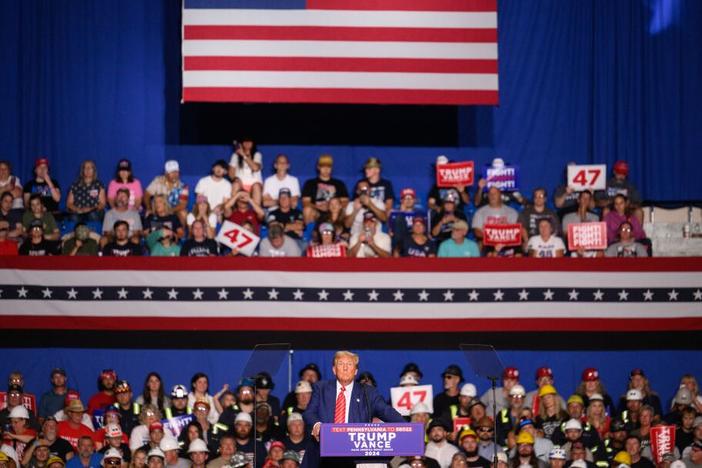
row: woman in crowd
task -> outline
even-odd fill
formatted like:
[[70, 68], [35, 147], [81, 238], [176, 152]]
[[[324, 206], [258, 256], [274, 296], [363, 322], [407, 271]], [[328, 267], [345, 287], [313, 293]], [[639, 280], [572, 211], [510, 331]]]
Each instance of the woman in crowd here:
[[262, 203], [262, 189], [263, 181], [261, 173], [262, 163], [262, 155], [258, 150], [252, 138], [246, 137], [239, 144], [235, 144], [235, 150], [230, 159], [229, 166], [229, 177], [232, 181], [238, 178], [241, 182], [243, 190], [250, 194], [251, 198], [260, 206]]
[[66, 201], [66, 208], [70, 215], [70, 219], [75, 222], [101, 221], [103, 217], [106, 204], [106, 193], [104, 185], [98, 178], [97, 169], [94, 161], [90, 160], [86, 160], [81, 163], [79, 174], [77, 178], [72, 184], [69, 189]]
[[187, 215], [187, 224], [189, 231], [191, 228], [193, 223], [197, 220], [201, 221], [204, 225], [207, 239], [214, 239], [218, 221], [217, 216], [211, 209], [207, 197], [204, 195], [197, 195], [195, 203], [192, 208], [192, 212]]
[[[656, 415], [662, 415], [662, 407], [660, 399], [657, 393], [650, 388], [650, 383], [643, 370], [638, 368], [631, 370], [627, 390], [636, 389], [640, 391], [643, 396], [642, 405], [649, 405], [653, 408]], [[626, 392], [620, 399], [619, 404], [619, 408], [620, 412], [626, 410]]]
[[612, 209], [608, 211], [603, 220], [607, 226], [607, 235], [608, 243], [612, 244], [618, 240], [618, 230], [621, 224], [626, 221], [632, 226], [632, 236], [636, 241], [641, 240], [646, 237], [645, 233], [637, 216], [631, 208], [627, 197], [621, 194], [617, 194], [614, 198]]
[[117, 192], [121, 188], [127, 188], [130, 194], [129, 199], [129, 209], [141, 210], [143, 191], [141, 183], [138, 179], [133, 176], [132, 165], [128, 159], [123, 159], [118, 162], [115, 178], [111, 180], [108, 186], [107, 196], [110, 207], [114, 208]]
[[129, 448], [133, 451], [149, 442], [150, 436], [149, 426], [154, 422], [158, 422], [162, 419], [162, 415], [157, 406], [150, 404], [144, 404], [139, 415], [139, 420], [141, 424], [133, 428], [130, 435]]
[[142, 394], [137, 397], [136, 402], [138, 405], [151, 404], [157, 407], [163, 413], [164, 408], [172, 406], [170, 400], [165, 394], [161, 377], [157, 372], [150, 372], [147, 376], [144, 383]]
[[195, 401], [206, 399], [210, 407], [210, 410], [207, 418], [209, 422], [213, 424], [217, 423], [219, 416], [223, 410], [219, 402], [219, 397], [222, 392], [228, 389], [228, 386], [223, 387], [222, 391], [214, 396], [214, 397], [208, 393], [209, 387], [209, 378], [205, 373], [197, 372], [191, 379], [191, 391], [188, 395], [188, 406], [193, 408]]
[[605, 440], [609, 432], [610, 432], [611, 418], [606, 412], [603, 396], [599, 394], [592, 394], [589, 399], [589, 403], [586, 411], [587, 421], [598, 433], [601, 440]]

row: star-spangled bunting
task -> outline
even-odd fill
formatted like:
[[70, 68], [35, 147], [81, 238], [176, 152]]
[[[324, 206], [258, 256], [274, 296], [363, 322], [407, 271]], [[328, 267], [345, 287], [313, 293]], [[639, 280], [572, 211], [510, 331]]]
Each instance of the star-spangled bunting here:
[[107, 301], [138, 302], [142, 301], [217, 302], [228, 301], [293, 302], [399, 303], [468, 303], [553, 302], [574, 302], [645, 303], [702, 302], [702, 289], [681, 287], [669, 288], [544, 288], [540, 287], [524, 288], [365, 288], [300, 288], [243, 286], [239, 287], [183, 287], [103, 286], [54, 286], [1, 284], [0, 301], [21, 299], [31, 301]]

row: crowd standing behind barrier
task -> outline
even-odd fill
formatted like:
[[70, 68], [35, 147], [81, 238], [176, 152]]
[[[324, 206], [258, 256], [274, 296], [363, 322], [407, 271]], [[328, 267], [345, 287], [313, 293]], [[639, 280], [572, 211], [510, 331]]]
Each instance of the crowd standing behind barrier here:
[[[0, 411], [0, 463], [9, 468], [26, 467], [52, 468], [109, 465], [115, 468], [168, 466], [220, 468], [226, 466], [297, 467], [304, 458], [311, 431], [303, 417], [311, 401], [314, 386], [322, 377], [317, 364], [309, 363], [299, 373], [299, 382], [282, 401], [271, 393], [275, 386], [272, 377], [265, 371], [239, 381], [236, 387], [225, 385], [215, 393], [206, 374], [198, 372], [190, 380], [190, 385], [178, 384], [168, 388], [156, 371], [148, 373], [142, 387], [120, 379], [115, 369], [104, 369], [97, 378], [97, 393], [84, 396], [71, 389], [67, 372], [59, 367], [50, 372], [50, 389], [26, 389], [21, 371], [11, 373]], [[610, 396], [596, 368], [584, 368], [577, 389], [561, 389], [550, 367], [537, 368], [533, 382], [521, 375], [517, 367], [506, 367], [494, 397], [490, 390], [479, 396], [475, 384], [465, 381], [461, 367], [450, 363], [442, 373], [443, 387], [432, 399], [411, 404], [401, 398], [391, 404], [404, 412], [407, 421], [422, 423], [426, 430], [426, 453], [422, 456], [396, 460], [393, 466], [490, 467], [495, 453], [503, 466], [606, 468], [696, 467], [702, 465], [702, 399], [695, 376], [687, 374], [673, 384], [676, 390], [673, 401], [662, 401], [643, 369], [631, 369], [625, 394]], [[422, 384], [423, 375], [417, 363], [406, 363], [398, 379], [399, 394]], [[368, 372], [357, 374], [357, 384], [375, 386], [375, 378]], [[492, 417], [493, 400], [496, 405], [496, 416]]]
[[[548, 207], [548, 194], [545, 188], [534, 189], [531, 200], [517, 192], [504, 192], [481, 177], [471, 195], [469, 186], [431, 187], [426, 205], [417, 199], [415, 187], [402, 187], [396, 195], [391, 174], [383, 174], [381, 160], [371, 156], [363, 166], [364, 177], [350, 187], [333, 177], [333, 155], [323, 154], [317, 160], [317, 176], [301, 182], [289, 173], [290, 165], [286, 155], [277, 155], [274, 162], [275, 173], [264, 180], [262, 175], [263, 157], [248, 137], [236, 145], [229, 161], [219, 160], [212, 164], [210, 174], [199, 179], [191, 195], [191, 188], [181, 180], [178, 161], [170, 160], [164, 164], [164, 173], [155, 176], [144, 189], [127, 158], [118, 161], [114, 176], [106, 185], [99, 178], [94, 161], [82, 161], [77, 178], [65, 192], [50, 174], [48, 158], [37, 158], [32, 178], [23, 186], [6, 161], [0, 162], [0, 255], [44, 255], [167, 256], [238, 255], [336, 257], [478, 257], [642, 256], [651, 255], [651, 245], [642, 229], [643, 217], [639, 192], [627, 179], [629, 168], [625, 161], [618, 161], [604, 191], [575, 191], [566, 185], [556, 188], [553, 199], [555, 211]], [[607, 224], [607, 248], [594, 250], [568, 249], [568, 225], [601, 221]], [[215, 241], [218, 230], [227, 221], [262, 239], [254, 252], [240, 250], [234, 234], [229, 244]], [[519, 225], [519, 244], [485, 241], [484, 226]], [[438, 156], [437, 165], [449, 162], [445, 156]], [[497, 167], [505, 163], [497, 157], [492, 164]], [[65, 199], [65, 212], [58, 208]]]

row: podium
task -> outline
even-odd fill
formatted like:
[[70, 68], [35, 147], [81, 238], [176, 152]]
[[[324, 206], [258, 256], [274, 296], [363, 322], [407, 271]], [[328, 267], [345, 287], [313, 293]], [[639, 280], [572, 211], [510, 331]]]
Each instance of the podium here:
[[322, 424], [320, 430], [320, 454], [323, 460], [330, 457], [337, 458], [341, 457], [345, 458], [344, 465], [355, 466], [387, 466], [387, 460], [397, 456], [411, 456], [424, 455], [424, 427], [422, 423], [347, 423], [345, 424]]

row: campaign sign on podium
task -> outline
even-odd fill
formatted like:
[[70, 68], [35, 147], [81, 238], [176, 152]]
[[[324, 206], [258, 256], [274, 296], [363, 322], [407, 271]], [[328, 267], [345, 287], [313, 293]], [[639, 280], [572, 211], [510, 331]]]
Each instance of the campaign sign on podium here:
[[320, 452], [322, 457], [378, 457], [415, 456], [424, 454], [424, 427], [422, 423], [351, 423], [347, 424], [322, 424], [320, 436]]

